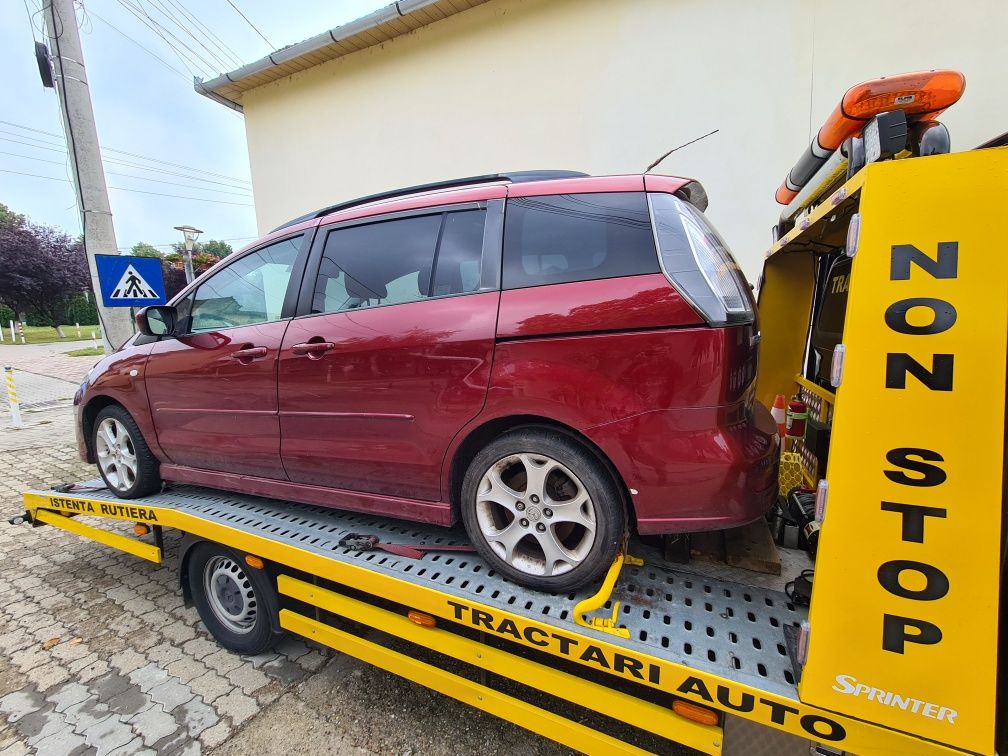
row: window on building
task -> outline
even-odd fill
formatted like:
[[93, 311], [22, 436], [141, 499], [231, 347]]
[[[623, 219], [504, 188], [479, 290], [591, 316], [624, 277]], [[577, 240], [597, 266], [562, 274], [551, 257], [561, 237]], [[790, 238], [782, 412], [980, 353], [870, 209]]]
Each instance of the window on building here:
[[659, 264], [645, 194], [641, 192], [538, 196], [508, 199], [506, 208], [503, 265], [503, 288], [509, 289], [659, 272]]
[[242, 257], [216, 273], [199, 285], [191, 302], [191, 331], [216, 330], [279, 320], [290, 281], [293, 267], [298, 255], [301, 240], [299, 236], [270, 245]]

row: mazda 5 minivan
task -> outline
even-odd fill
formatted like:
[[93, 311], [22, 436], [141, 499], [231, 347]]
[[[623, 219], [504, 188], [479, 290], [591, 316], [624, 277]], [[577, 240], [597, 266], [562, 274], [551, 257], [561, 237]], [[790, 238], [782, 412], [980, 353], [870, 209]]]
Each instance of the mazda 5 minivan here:
[[298, 218], [211, 268], [165, 306], [149, 307], [136, 315], [140, 333], [92, 369], [76, 398], [80, 453], [96, 465], [109, 489], [121, 498], [141, 497], [172, 481], [449, 526], [461, 519], [476, 549], [498, 572], [526, 586], [568, 592], [601, 575], [618, 552], [625, 533], [662, 534], [727, 528], [749, 522], [765, 514], [776, 492], [778, 437], [768, 411], [753, 398], [759, 341], [751, 290], [722, 239], [705, 218], [706, 194], [694, 180], [648, 174], [598, 177], [558, 170], [466, 178], [357, 199]]

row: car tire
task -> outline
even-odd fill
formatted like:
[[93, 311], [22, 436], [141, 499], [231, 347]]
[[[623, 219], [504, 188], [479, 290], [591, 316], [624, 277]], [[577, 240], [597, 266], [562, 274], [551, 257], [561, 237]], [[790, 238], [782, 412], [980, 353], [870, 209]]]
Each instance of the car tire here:
[[118, 405], [109, 405], [99, 412], [94, 422], [91, 438], [92, 448], [99, 472], [108, 489], [119, 498], [132, 499], [148, 495], [159, 490], [163, 484], [159, 474], [159, 463], [150, 450], [133, 418], [124, 408]]
[[513, 582], [539, 590], [562, 593], [578, 589], [602, 576], [618, 553], [628, 524], [624, 494], [606, 465], [591, 451], [563, 432], [542, 428], [522, 428], [499, 437], [475, 455], [464, 476], [461, 494], [461, 516], [470, 538], [480, 555], [498, 572]]
[[189, 553], [186, 568], [189, 595], [207, 629], [216, 641], [227, 650], [246, 655], [254, 655], [266, 652], [279, 637], [273, 630], [271, 614], [276, 612], [277, 598], [272, 578], [261, 569], [253, 569], [245, 565], [238, 553], [213, 542], [200, 542]]

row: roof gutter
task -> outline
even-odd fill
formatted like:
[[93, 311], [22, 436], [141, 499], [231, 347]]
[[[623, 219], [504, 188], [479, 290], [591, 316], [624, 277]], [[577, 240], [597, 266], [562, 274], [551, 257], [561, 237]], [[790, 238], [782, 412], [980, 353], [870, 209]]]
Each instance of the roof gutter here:
[[401, 17], [432, 4], [439, 0], [399, 0], [368, 15], [334, 28], [296, 44], [285, 47], [261, 59], [207, 81], [194, 76], [194, 88], [198, 93], [242, 113], [243, 106], [217, 94], [215, 90], [224, 85], [237, 83], [294, 59], [355, 36], [396, 18]]

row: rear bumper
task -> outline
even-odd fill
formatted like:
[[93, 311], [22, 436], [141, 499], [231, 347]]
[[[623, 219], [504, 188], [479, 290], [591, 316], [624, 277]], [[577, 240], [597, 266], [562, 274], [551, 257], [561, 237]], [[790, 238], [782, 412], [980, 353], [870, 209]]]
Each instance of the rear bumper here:
[[630, 491], [640, 534], [676, 533], [728, 528], [745, 524], [765, 515], [776, 497], [779, 460], [777, 429], [767, 409], [755, 401], [750, 412], [741, 403], [727, 407], [694, 408], [653, 411], [587, 430], [587, 434], [613, 461]]

